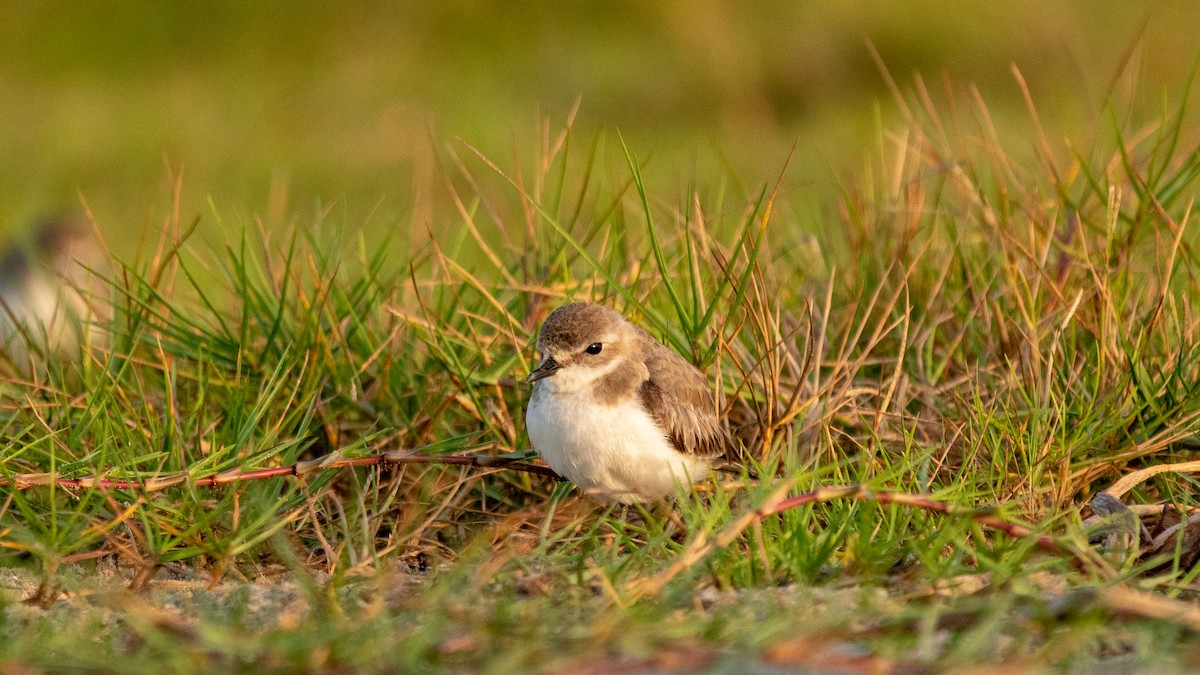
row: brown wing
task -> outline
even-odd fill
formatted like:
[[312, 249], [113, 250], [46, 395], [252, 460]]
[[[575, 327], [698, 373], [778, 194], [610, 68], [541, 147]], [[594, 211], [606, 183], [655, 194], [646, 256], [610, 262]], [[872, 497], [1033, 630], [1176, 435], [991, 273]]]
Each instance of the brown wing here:
[[667, 348], [655, 342], [656, 347], [646, 362], [650, 377], [639, 387], [639, 396], [646, 409], [666, 433], [673, 446], [681, 452], [705, 458], [716, 458], [727, 454], [732, 446], [715, 413], [715, 407], [709, 383], [702, 373], [691, 364]]

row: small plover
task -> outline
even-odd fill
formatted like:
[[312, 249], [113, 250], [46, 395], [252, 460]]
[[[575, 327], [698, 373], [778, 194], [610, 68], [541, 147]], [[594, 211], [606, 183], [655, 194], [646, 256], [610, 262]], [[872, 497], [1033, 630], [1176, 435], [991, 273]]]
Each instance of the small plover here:
[[732, 445], [718, 419], [714, 393], [705, 376], [695, 366], [613, 310], [593, 303], [577, 302], [557, 308], [543, 323], [536, 346], [543, 359], [526, 380], [534, 385], [527, 413], [527, 428], [532, 445], [553, 470], [599, 501], [630, 504], [657, 501], [674, 494], [677, 485], [689, 486], [708, 477], [714, 462], [729, 455]]

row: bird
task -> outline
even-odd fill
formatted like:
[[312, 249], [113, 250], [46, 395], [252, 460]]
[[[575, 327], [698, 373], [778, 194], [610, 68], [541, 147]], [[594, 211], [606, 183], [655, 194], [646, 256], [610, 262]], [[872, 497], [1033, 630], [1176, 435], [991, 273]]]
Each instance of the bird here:
[[554, 471], [597, 501], [633, 504], [663, 501], [676, 493], [676, 485], [689, 487], [707, 477], [718, 460], [733, 456], [733, 444], [718, 418], [714, 393], [702, 371], [611, 308], [589, 302], [576, 302], [556, 308], [543, 322], [536, 344], [542, 360], [526, 379], [533, 387], [526, 415], [527, 431], [534, 449]]
[[100, 283], [96, 276], [104, 263], [99, 245], [89, 230], [66, 217], [48, 219], [34, 228], [34, 244], [31, 256], [20, 244], [8, 244], [0, 258], [0, 348], [13, 362], [24, 363], [31, 354], [49, 352], [68, 354], [79, 346], [99, 340], [96, 324], [103, 317]]

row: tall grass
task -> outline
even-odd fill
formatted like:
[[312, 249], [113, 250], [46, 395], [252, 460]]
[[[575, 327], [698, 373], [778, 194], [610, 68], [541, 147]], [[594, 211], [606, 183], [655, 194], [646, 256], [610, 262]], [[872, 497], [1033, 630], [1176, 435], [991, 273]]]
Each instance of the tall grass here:
[[[982, 101], [938, 102], [919, 80], [899, 129], [881, 129], [860, 174], [840, 180], [836, 203], [818, 217], [794, 211], [782, 180], [769, 179], [753, 194], [693, 185], [668, 198], [644, 179], [645, 160], [619, 136], [579, 137], [568, 125], [528, 162], [501, 163], [462, 143], [449, 144], [441, 158], [446, 190], [456, 208], [422, 224], [424, 243], [405, 256], [402, 217], [394, 241], [335, 234], [350, 225], [322, 212], [282, 236], [249, 226], [221, 251], [192, 247], [176, 216], [146, 261], [96, 270], [110, 281], [104, 339], [27, 366], [11, 362], [0, 390], [5, 439], [0, 538], [7, 564], [35, 567], [43, 606], [79, 586], [75, 562], [133, 570], [125, 583], [145, 593], [162, 577], [190, 569], [212, 583], [286, 571], [303, 612], [247, 635], [221, 625], [224, 608], [206, 609], [181, 624], [144, 600], [120, 596], [125, 628], [144, 642], [101, 649], [193, 668], [250, 662], [283, 667], [494, 664], [509, 667], [666, 652], [690, 640], [806, 662], [788, 648], [819, 635], [869, 642], [875, 657], [941, 661], [1030, 653], [1036, 662], [1081, 663], [1103, 655], [1112, 636], [1095, 617], [1138, 615], [1118, 630], [1147, 645], [1170, 643], [1183, 629], [1152, 623], [1184, 605], [1148, 589], [1191, 597], [1196, 573], [1194, 530], [1180, 526], [1172, 545], [1106, 562], [1088, 543], [1088, 500], [1130, 470], [1190, 458], [1200, 415], [1195, 239], [1188, 227], [1200, 161], [1183, 106], [1149, 122], [1122, 122], [1116, 111], [1098, 122], [1095, 136], [1057, 150], [1044, 133], [1031, 154], [1004, 147]], [[553, 481], [523, 473], [430, 464], [339, 470], [206, 487], [194, 483], [218, 473], [399, 451], [528, 457], [523, 415], [537, 326], [552, 308], [574, 298], [611, 304], [709, 372], [727, 421], [758, 474], [683, 496], [673, 512], [600, 509]], [[787, 619], [797, 609], [763, 591], [788, 583], [863, 590], [848, 606], [815, 612], [812, 626]], [[1138, 484], [1124, 500], [1188, 516], [1196, 503], [1189, 475], [1167, 471]], [[828, 500], [768, 517], [747, 517], [791, 492], [861, 483], [866, 500]], [[1026, 525], [1077, 556], [1040, 553], [1034, 538], [986, 528], [963, 512]], [[65, 488], [55, 477], [90, 476], [142, 481], [142, 488]], [[885, 489], [936, 501], [952, 515], [868, 497]], [[743, 623], [728, 596], [766, 617], [760, 626]], [[429, 570], [441, 581], [416, 591], [404, 575]], [[182, 472], [189, 480], [152, 490], [154, 479]], [[38, 642], [23, 639], [8, 648], [27, 659]], [[48, 476], [43, 486], [18, 485], [28, 473]], [[1170, 526], [1163, 516], [1144, 516], [1155, 533]], [[69, 648], [43, 635], [53, 653], [66, 659]], [[200, 218], [235, 221], [215, 207]], [[698, 606], [685, 620], [670, 612]]]

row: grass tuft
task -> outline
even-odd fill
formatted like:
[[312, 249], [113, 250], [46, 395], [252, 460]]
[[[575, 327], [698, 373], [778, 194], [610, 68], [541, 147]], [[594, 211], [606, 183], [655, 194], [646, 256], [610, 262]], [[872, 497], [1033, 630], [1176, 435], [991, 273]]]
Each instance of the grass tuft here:
[[[638, 667], [717, 669], [749, 659], [782, 667], [959, 665], [984, 659], [1085, 669], [1100, 664], [1170, 665], [1189, 656], [1180, 645], [1200, 628], [1191, 605], [1200, 573], [1193, 456], [1200, 417], [1196, 238], [1189, 227], [1200, 163], [1183, 102], [1156, 120], [1131, 121], [1113, 106], [1090, 137], [1055, 149], [1044, 130], [1031, 151], [1005, 146], [977, 91], [940, 100], [918, 78], [909, 97], [897, 93], [905, 124], [880, 131], [860, 173], [840, 179], [837, 202], [816, 219], [794, 213], [782, 176], [733, 207], [725, 190], [697, 186], [665, 199], [623, 138], [547, 132], [535, 156], [505, 164], [459, 141], [446, 145], [439, 159], [451, 210], [435, 215], [410, 253], [406, 241], [351, 235], [330, 209], [279, 233], [212, 209], [207, 217], [239, 233], [220, 251], [195, 245], [175, 214], [145, 258], [91, 269], [94, 330], [64, 353], [38, 342], [3, 364], [0, 555], [26, 606], [5, 599], [9, 659], [38, 666], [98, 667], [119, 656], [132, 667], [317, 669]], [[673, 508], [599, 508], [547, 477], [495, 467], [532, 459], [522, 418], [537, 326], [552, 308], [574, 298], [614, 305], [709, 373], [731, 433], [745, 446], [752, 473], [684, 495]], [[381, 457], [489, 457], [494, 463], [383, 461]], [[82, 579], [104, 576], [102, 592]]]

